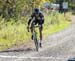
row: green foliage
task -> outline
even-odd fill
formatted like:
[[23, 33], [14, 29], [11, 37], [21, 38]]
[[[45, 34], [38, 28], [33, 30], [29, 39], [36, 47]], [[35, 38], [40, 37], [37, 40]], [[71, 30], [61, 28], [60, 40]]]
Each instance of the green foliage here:
[[39, 7], [42, 5], [42, 4], [44, 0], [4, 0], [6, 1], [0, 0], [0, 16], [1, 16], [7, 20], [10, 20], [10, 18], [14, 18], [14, 19], [18, 20], [19, 17], [24, 16], [25, 18], [25, 16], [30, 14], [30, 12], [34, 9], [32, 8]]

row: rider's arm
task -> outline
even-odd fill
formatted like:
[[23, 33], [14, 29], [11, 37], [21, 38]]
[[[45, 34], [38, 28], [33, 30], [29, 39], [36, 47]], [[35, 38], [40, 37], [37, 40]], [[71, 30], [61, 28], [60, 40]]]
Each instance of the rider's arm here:
[[44, 15], [42, 14], [40, 15], [42, 23], [43, 25], [44, 23]]
[[33, 18], [33, 14], [32, 14], [28, 22], [28, 27], [30, 25], [31, 21]]

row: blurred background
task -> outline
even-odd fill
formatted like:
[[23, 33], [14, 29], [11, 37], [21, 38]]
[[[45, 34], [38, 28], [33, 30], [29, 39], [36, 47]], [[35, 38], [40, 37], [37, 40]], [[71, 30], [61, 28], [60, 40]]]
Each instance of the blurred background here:
[[0, 16], [4, 17], [2, 18], [8, 18], [6, 19], [16, 17], [17, 18], [19, 16], [24, 16], [25, 18], [25, 16], [30, 14], [31, 13], [33, 9], [37, 7], [46, 12], [53, 11], [51, 10], [56, 10], [57, 12], [57, 9], [60, 13], [68, 11], [74, 12], [75, 10], [75, 0], [0, 0]]

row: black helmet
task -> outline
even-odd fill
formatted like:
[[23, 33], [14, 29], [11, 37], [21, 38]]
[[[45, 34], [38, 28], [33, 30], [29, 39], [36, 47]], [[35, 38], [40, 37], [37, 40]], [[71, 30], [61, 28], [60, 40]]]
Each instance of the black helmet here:
[[34, 11], [35, 13], [39, 13], [41, 11], [37, 8], [35, 8]]

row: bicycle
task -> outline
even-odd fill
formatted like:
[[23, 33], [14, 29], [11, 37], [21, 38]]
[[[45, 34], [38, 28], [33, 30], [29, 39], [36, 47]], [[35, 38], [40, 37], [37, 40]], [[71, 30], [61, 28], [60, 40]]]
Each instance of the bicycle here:
[[[32, 38], [34, 41], [35, 46], [36, 50], [37, 52], [39, 48], [38, 44], [37, 33], [35, 29], [35, 28], [40, 27], [40, 25], [36, 26], [35, 27], [35, 23], [32, 24], [33, 33], [32, 31], [33, 38]], [[30, 27], [30, 29], [31, 29], [31, 28]]]

